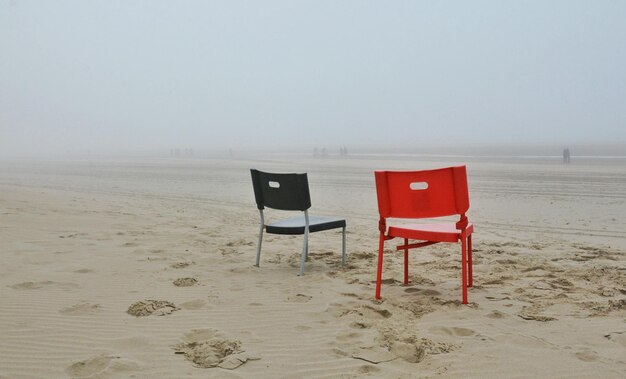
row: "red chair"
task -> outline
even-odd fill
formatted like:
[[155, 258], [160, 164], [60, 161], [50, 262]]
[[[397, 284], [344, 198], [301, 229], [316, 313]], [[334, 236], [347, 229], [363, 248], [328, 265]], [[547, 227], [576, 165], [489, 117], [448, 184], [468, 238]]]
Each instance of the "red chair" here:
[[[466, 213], [469, 208], [469, 198], [465, 165], [424, 171], [376, 171], [375, 176], [380, 217], [379, 226], [380, 234], [376, 289], [376, 299], [381, 299], [381, 286], [384, 242], [397, 237], [404, 239], [404, 244], [396, 247], [396, 250], [404, 250], [404, 284], [408, 285], [408, 250], [443, 242], [461, 242], [462, 282], [462, 294], [463, 304], [467, 304], [467, 287], [472, 287], [472, 235], [474, 228], [467, 218]], [[387, 228], [386, 218], [414, 219], [443, 217], [460, 214], [460, 220], [455, 223], [406, 224]], [[409, 239], [423, 241], [409, 244]]]

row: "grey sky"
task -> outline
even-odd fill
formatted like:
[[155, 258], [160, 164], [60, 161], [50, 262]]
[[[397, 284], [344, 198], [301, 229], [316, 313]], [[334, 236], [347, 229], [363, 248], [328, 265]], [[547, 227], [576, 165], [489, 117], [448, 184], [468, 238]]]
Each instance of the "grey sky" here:
[[263, 145], [360, 145], [464, 142], [533, 143], [626, 142], [626, 1], [154, 1], [52, 1], [0, 0], [0, 149], [18, 153], [81, 147], [94, 150], [185, 147], [206, 148]]

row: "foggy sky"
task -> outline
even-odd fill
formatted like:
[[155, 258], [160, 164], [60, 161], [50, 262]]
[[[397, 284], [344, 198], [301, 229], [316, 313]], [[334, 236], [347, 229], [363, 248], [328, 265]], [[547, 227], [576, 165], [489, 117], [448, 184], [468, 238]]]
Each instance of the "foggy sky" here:
[[172, 147], [219, 148], [246, 146], [317, 146], [446, 143], [533, 143], [626, 142], [626, 1], [118, 1], [50, 1], [0, 0], [0, 148], [2, 153], [51, 152], [60, 149], [89, 149], [93, 151], [148, 149], [168, 149]]

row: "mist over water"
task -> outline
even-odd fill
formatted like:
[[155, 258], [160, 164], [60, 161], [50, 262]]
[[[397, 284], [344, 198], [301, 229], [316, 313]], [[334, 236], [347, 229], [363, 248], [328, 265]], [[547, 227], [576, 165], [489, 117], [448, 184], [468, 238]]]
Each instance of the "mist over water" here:
[[114, 155], [173, 156], [173, 150], [193, 150], [186, 158], [274, 153], [312, 155], [315, 148], [337, 155], [340, 147], [347, 146], [351, 154], [413, 154], [431, 156], [559, 156], [564, 148], [571, 147], [573, 156], [626, 156], [626, 43], [626, 1], [532, 1], [520, 3], [487, 1], [397, 2], [352, 1], [184, 2], [162, 1], [54, 1], [0, 0], [0, 156], [91, 157]]

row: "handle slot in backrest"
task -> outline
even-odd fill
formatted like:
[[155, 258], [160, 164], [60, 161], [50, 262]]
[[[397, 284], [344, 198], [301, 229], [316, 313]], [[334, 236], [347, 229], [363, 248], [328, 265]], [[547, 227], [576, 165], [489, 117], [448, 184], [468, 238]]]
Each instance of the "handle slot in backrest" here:
[[280, 183], [276, 181], [269, 181], [268, 184], [270, 188], [280, 188]]
[[428, 189], [429, 186], [427, 182], [411, 182], [409, 186], [411, 190], [424, 190]]

